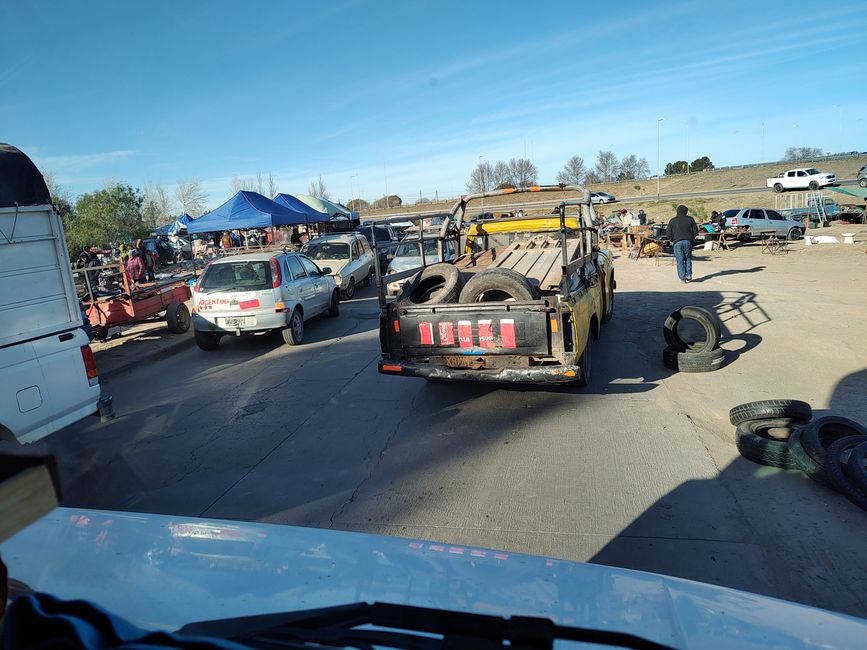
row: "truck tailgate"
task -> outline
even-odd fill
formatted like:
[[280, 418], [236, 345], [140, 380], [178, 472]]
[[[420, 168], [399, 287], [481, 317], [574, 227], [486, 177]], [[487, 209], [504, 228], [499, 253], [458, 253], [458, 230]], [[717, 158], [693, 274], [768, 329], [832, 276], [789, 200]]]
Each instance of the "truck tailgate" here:
[[[546, 301], [528, 302], [457, 304], [429, 306], [419, 305], [390, 305], [388, 311], [390, 336], [398, 336], [404, 357], [420, 357], [492, 354], [527, 356], [545, 356], [551, 353], [550, 328], [549, 321], [554, 310]], [[397, 351], [392, 345], [392, 353]]]

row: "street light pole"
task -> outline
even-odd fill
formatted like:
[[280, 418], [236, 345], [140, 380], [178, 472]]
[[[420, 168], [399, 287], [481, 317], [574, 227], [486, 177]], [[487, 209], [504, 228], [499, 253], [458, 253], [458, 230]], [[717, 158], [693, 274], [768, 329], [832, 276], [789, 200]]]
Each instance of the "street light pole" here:
[[664, 118], [658, 118], [657, 121], [657, 200], [660, 195], [660, 124]]

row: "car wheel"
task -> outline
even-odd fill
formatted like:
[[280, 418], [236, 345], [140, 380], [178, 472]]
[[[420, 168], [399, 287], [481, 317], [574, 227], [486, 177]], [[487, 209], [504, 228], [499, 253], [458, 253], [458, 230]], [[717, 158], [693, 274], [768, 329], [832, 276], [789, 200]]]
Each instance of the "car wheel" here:
[[604, 286], [604, 310], [601, 322], [606, 323], [610, 321], [613, 315], [614, 307], [614, 297], [613, 276], [613, 272], [610, 279]]
[[788, 231], [787, 238], [790, 241], [797, 241], [801, 236], [801, 231], [798, 227], [793, 227]]
[[372, 278], [374, 274], [374, 270], [369, 270], [368, 274], [365, 277], [363, 281], [363, 285], [364, 287], [368, 287], [372, 286]]
[[745, 243], [749, 242], [751, 240], [751, 236], [746, 233], [742, 233], [737, 235], [738, 242], [739, 241]]
[[592, 348], [593, 338], [592, 333], [588, 328], [587, 335], [587, 341], [578, 363], [581, 373], [579, 378], [576, 383], [580, 387], [587, 387], [590, 383], [592, 375]]
[[863, 188], [867, 188], [867, 179], [860, 179], [859, 182], [859, 186]]
[[194, 338], [197, 345], [202, 351], [211, 351], [218, 348], [221, 336], [218, 334], [194, 330]]
[[778, 193], [782, 193], [784, 189], [781, 183], [775, 183], [773, 187], [774, 192]]
[[808, 186], [810, 190], [817, 190], [819, 186], [817, 182], [815, 181], [811, 181]]
[[289, 326], [282, 330], [282, 334], [284, 342], [289, 345], [297, 345], [302, 342], [304, 333], [304, 326], [303, 315], [299, 309], [295, 309], [291, 315]]
[[354, 297], [355, 293], [355, 281], [353, 277], [350, 277], [349, 282], [344, 291], [344, 295], [345, 299], [350, 300]]
[[328, 317], [335, 317], [339, 316], [339, 297], [336, 289], [332, 294], [328, 311]]

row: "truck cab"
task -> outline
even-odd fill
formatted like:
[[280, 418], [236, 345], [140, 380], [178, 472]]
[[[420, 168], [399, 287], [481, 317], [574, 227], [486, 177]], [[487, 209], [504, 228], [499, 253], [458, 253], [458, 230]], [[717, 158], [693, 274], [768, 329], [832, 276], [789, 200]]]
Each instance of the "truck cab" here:
[[[380, 336], [382, 355], [378, 370], [387, 375], [424, 377], [433, 380], [460, 380], [517, 383], [574, 383], [585, 386], [591, 378], [592, 343], [613, 313], [615, 280], [611, 252], [601, 249], [597, 230], [588, 226], [595, 216], [589, 194], [576, 185], [565, 189], [582, 192], [583, 199], [560, 202], [556, 216], [542, 214], [500, 219], [474, 224], [466, 231], [463, 255], [447, 260], [448, 241], [460, 242], [467, 201], [516, 192], [503, 190], [465, 197], [457, 204], [435, 238], [439, 254], [418, 268], [386, 275], [387, 283], [412, 278], [392, 301], [386, 298], [385, 281], [378, 273], [377, 282], [380, 292]], [[562, 191], [558, 185], [525, 191]]]
[[111, 398], [102, 394], [94, 357], [84, 330], [81, 310], [75, 290], [61, 218], [54, 209], [42, 175], [28, 157], [15, 147], [0, 143], [0, 306], [0, 439], [15, 443], [33, 443], [91, 414], [101, 413], [106, 419], [112, 417]]

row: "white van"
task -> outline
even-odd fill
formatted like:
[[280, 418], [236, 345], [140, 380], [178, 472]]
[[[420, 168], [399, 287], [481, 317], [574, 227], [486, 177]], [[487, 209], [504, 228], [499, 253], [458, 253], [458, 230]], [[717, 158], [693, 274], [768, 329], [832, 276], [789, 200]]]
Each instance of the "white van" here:
[[82, 328], [82, 316], [72, 277], [70, 261], [60, 217], [53, 208], [44, 180], [32, 161], [15, 147], [0, 143], [0, 439], [20, 443], [32, 443], [91, 414], [101, 414], [105, 420], [113, 417], [110, 397], [102, 395], [96, 366], [87, 335]]
[[339, 316], [339, 298], [335, 280], [329, 274], [332, 270], [327, 267], [321, 269], [305, 255], [288, 251], [232, 255], [211, 261], [194, 287], [192, 322], [197, 345], [203, 350], [215, 350], [224, 335], [247, 335], [280, 329], [286, 343], [292, 345], [301, 343], [304, 333], [304, 321], [324, 313], [332, 317]]

